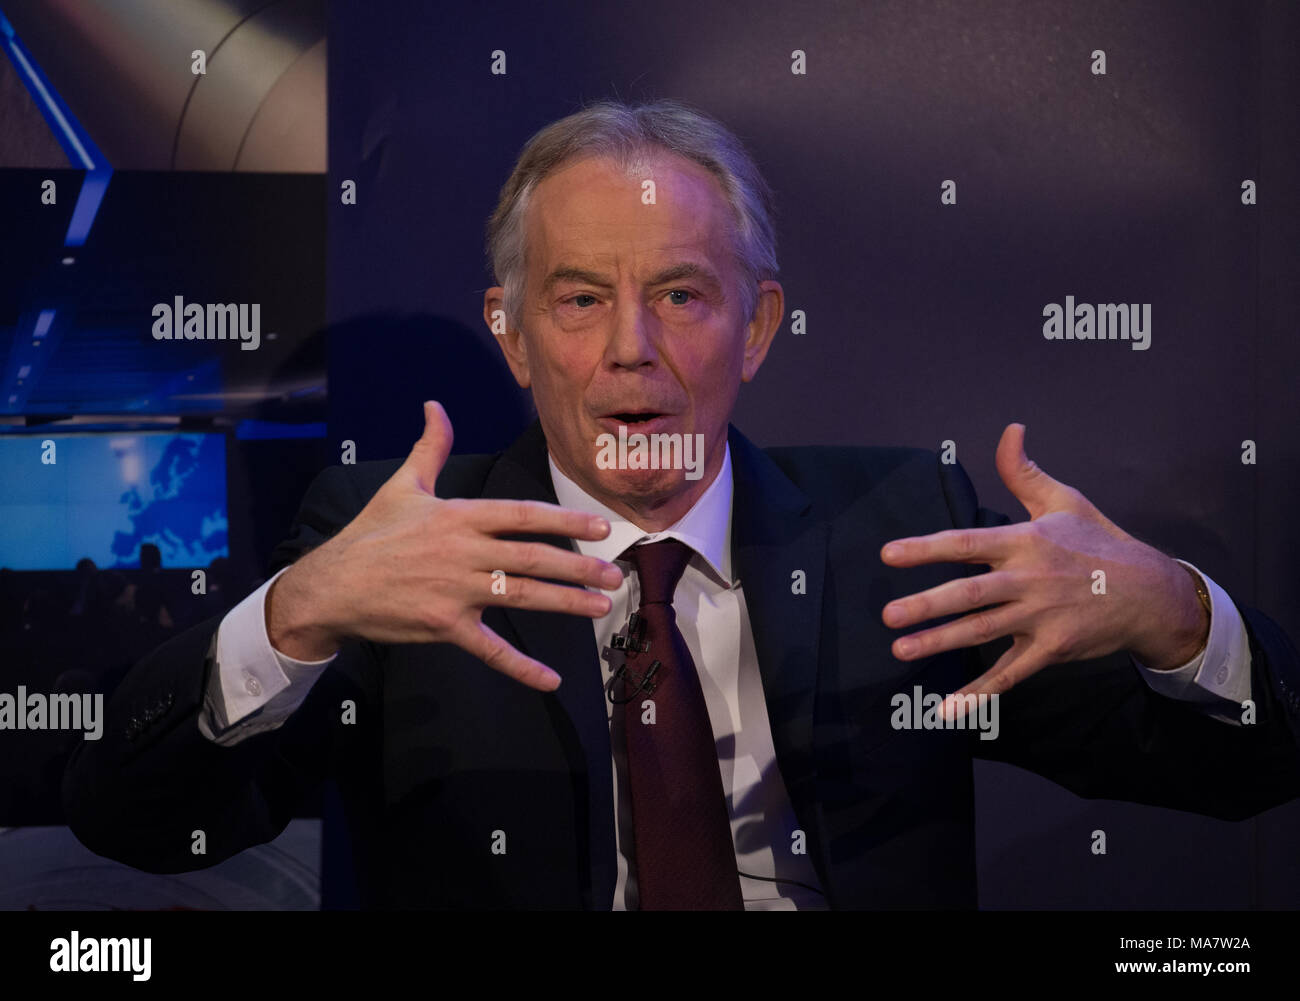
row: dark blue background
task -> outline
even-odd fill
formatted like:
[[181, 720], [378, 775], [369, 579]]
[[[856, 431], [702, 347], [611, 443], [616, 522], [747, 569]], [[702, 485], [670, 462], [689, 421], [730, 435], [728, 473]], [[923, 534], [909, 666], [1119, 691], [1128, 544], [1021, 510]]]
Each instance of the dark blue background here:
[[[743, 389], [735, 421], [757, 443], [956, 444], [986, 506], [1025, 517], [994, 471], [993, 450], [1006, 422], [1027, 422], [1029, 455], [1056, 477], [1077, 487], [1123, 528], [1201, 567], [1241, 601], [1260, 607], [1300, 637], [1300, 580], [1293, 512], [1300, 475], [1300, 437], [1296, 433], [1298, 194], [1296, 6], [1261, 2], [702, 3], [627, 4], [332, 4], [330, 36], [329, 382], [330, 438], [357, 442], [359, 460], [405, 453], [420, 431], [420, 400], [440, 398], [454, 422], [457, 452], [502, 448], [529, 416], [481, 318], [484, 224], [519, 149], [534, 130], [596, 98], [680, 98], [720, 118], [744, 139], [777, 192], [779, 252], [788, 308], [807, 312], [807, 336], [782, 331], [757, 382]], [[1013, 767], [978, 764], [979, 864], [983, 907], [1294, 907], [1300, 899], [1300, 804], [1237, 825], [1136, 805], [1086, 801]], [[1044, 304], [1075, 301], [1152, 303], [1153, 341], [1146, 352], [1122, 342], [1047, 342], [1041, 334]], [[807, 52], [808, 75], [790, 74], [791, 49]], [[1241, 205], [1241, 181], [1257, 181], [1259, 205]], [[1240, 463], [1242, 440], [1258, 442], [1258, 466]], [[1107, 831], [1108, 855], [1089, 853], [1092, 830]], [[344, 178], [358, 182], [357, 205], [338, 202]], [[507, 76], [489, 73], [492, 50], [507, 52]], [[957, 205], [939, 203], [944, 179], [957, 181]], [[1090, 73], [1091, 50], [1106, 51], [1107, 75]]]

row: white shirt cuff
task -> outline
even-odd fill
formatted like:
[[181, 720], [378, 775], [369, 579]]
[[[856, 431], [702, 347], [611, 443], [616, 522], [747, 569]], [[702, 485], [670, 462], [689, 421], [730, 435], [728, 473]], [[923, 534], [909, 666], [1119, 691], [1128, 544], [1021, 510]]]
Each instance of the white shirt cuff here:
[[204, 736], [223, 744], [234, 743], [258, 732], [276, 728], [301, 705], [316, 680], [338, 654], [321, 661], [301, 661], [281, 653], [271, 645], [266, 627], [265, 604], [270, 588], [286, 567], [273, 576], [228, 612], [219, 625], [216, 640], [216, 665], [209, 683], [208, 702], [210, 713], [200, 713], [199, 726]]
[[1209, 576], [1185, 561], [1178, 562], [1196, 571], [1204, 580], [1211, 599], [1210, 628], [1205, 648], [1188, 663], [1171, 671], [1154, 671], [1132, 657], [1146, 682], [1153, 690], [1167, 697], [1202, 705], [1209, 714], [1226, 722], [1240, 725], [1241, 707], [1251, 696], [1251, 655], [1244, 621], [1230, 597]]

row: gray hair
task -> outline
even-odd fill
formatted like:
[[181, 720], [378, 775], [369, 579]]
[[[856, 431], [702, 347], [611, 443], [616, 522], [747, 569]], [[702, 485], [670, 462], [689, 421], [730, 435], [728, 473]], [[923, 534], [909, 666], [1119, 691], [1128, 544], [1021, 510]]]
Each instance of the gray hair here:
[[612, 101], [597, 102], [538, 131], [528, 140], [502, 190], [486, 231], [489, 263], [498, 284], [504, 287], [505, 310], [511, 327], [520, 326], [525, 280], [525, 237], [523, 221], [531, 193], [544, 178], [573, 160], [592, 155], [608, 157], [628, 170], [656, 151], [667, 151], [703, 166], [719, 180], [736, 221], [732, 251], [744, 280], [741, 284], [742, 309], [747, 321], [753, 319], [758, 299], [758, 283], [778, 276], [771, 190], [739, 139], [718, 121], [677, 101], [666, 100], [635, 106]]

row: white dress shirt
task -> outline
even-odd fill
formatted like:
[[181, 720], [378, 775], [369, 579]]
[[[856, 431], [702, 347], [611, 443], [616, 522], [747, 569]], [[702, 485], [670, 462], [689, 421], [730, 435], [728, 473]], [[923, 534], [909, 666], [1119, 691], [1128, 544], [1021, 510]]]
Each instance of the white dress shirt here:
[[[691, 510], [667, 530], [648, 534], [591, 497], [549, 461], [558, 504], [608, 518], [612, 531], [603, 541], [576, 540], [578, 551], [618, 564], [625, 574], [621, 585], [609, 594], [613, 606], [607, 615], [592, 622], [598, 649], [605, 650], [640, 602], [639, 583], [630, 561], [619, 558], [629, 546], [674, 537], [694, 550], [673, 597], [677, 621], [698, 671], [719, 755], [720, 767], [746, 910], [819, 909], [825, 906], [810, 856], [793, 852], [798, 824], [778, 766], [742, 583], [732, 577], [731, 548], [732, 475], [729, 446], [721, 470]], [[228, 613], [216, 633], [216, 661], [199, 727], [205, 737], [225, 746], [278, 726], [301, 705], [313, 683], [333, 659], [303, 663], [272, 648], [265, 624], [265, 598], [274, 576]], [[1202, 573], [1211, 597], [1211, 628], [1205, 649], [1180, 669], [1155, 672], [1134, 661], [1150, 688], [1168, 697], [1191, 702], [1226, 723], [1240, 724], [1240, 704], [1250, 697], [1250, 651], [1244, 623], [1228, 595]], [[631, 813], [621, 732], [622, 718], [605, 699], [610, 718], [618, 869], [613, 906], [618, 911], [637, 907]], [[609, 680], [612, 663], [602, 658], [603, 679]]]
[[[673, 606], [677, 621], [698, 671], [716, 744], [737, 862], [745, 910], [824, 908], [818, 880], [809, 855], [792, 853], [799, 825], [779, 770], [742, 583], [733, 579], [731, 561], [732, 474], [728, 446], [720, 472], [691, 509], [669, 529], [649, 534], [588, 495], [550, 460], [550, 469], [559, 505], [605, 516], [612, 526], [609, 535], [601, 541], [575, 540], [579, 551], [619, 565], [624, 572], [623, 583], [611, 593], [611, 612], [594, 622], [598, 649], [604, 650], [640, 604], [640, 583], [630, 561], [618, 558], [632, 545], [674, 538], [694, 550], [674, 593]], [[623, 715], [606, 699], [611, 721], [618, 869], [614, 903], [615, 910], [636, 908], [631, 808], [622, 733]], [[613, 671], [609, 661], [601, 660], [606, 683]]]

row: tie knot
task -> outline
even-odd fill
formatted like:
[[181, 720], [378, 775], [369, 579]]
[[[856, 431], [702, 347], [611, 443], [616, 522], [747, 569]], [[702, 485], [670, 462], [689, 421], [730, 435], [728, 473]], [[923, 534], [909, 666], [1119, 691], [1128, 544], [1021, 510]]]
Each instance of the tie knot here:
[[677, 539], [668, 539], [657, 542], [633, 546], [626, 552], [637, 570], [641, 591], [641, 605], [663, 603], [671, 606], [675, 589], [693, 552], [689, 546]]

